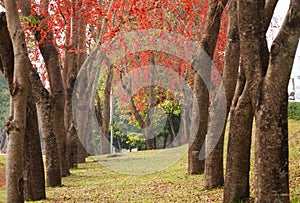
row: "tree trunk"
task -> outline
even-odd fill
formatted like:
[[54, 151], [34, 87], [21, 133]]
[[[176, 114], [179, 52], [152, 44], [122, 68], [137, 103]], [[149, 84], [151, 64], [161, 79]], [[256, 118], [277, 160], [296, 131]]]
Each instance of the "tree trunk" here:
[[146, 145], [146, 149], [149, 150], [156, 149], [156, 139], [154, 135], [153, 135], [151, 123], [152, 122], [150, 118], [151, 118], [155, 100], [155, 90], [153, 85], [151, 85], [156, 83], [154, 81], [156, 76], [155, 59], [154, 53], [151, 53], [150, 60], [152, 66], [151, 69], [149, 86], [148, 93], [149, 97], [148, 98], [148, 106], [145, 121], [143, 119], [140, 115], [134, 103], [130, 78], [128, 79], [127, 77], [128, 83], [123, 77], [123, 72], [121, 75], [121, 80], [122, 86], [126, 93], [129, 98], [129, 104], [133, 114], [138, 123], [140, 128], [141, 128], [145, 138]]
[[[29, 67], [30, 74], [29, 78], [32, 85], [33, 90], [33, 94], [38, 100], [38, 107], [41, 120], [41, 126], [42, 130], [43, 142], [45, 147], [46, 157], [46, 170], [47, 174], [46, 181], [48, 186], [61, 186], [61, 177], [59, 157], [58, 152], [56, 138], [53, 127], [51, 109], [52, 105], [49, 93], [44, 87], [40, 80], [39, 76], [32, 66]], [[29, 58], [27, 63], [30, 63]]]
[[[62, 80], [61, 67], [59, 63], [58, 52], [56, 48], [53, 43], [53, 33], [49, 31], [47, 26], [42, 26], [44, 32], [47, 33], [45, 39], [43, 39], [43, 43], [39, 43], [39, 48], [46, 64], [46, 68], [48, 73], [48, 77], [50, 85], [51, 99], [53, 100], [52, 105], [52, 110], [51, 110], [53, 121], [53, 127], [57, 142], [59, 156], [60, 162], [61, 173], [62, 177], [66, 177], [66, 176], [70, 175], [69, 169], [67, 165], [66, 140], [66, 132], [64, 122], [64, 111], [65, 99], [63, 82]], [[37, 31], [35, 35], [38, 41], [42, 40], [41, 32]], [[48, 9], [48, 3], [44, 9]]]
[[[60, 161], [60, 165], [62, 177], [68, 176], [70, 173], [67, 165], [66, 158], [66, 134], [64, 122], [64, 112], [65, 98], [59, 61], [58, 57], [58, 53], [55, 47], [52, 42], [53, 38], [53, 34], [48, 32], [48, 33], [42, 44], [38, 44], [45, 62], [49, 78], [51, 94], [52, 103], [52, 107], [51, 111], [53, 122], [53, 129], [56, 136], [59, 156]], [[36, 38], [40, 41], [41, 39], [41, 35]]]
[[[28, 101], [27, 105], [26, 124], [24, 146], [24, 169], [23, 173], [24, 179], [24, 195], [25, 199], [37, 200], [45, 198], [45, 188], [44, 169], [42, 159], [41, 147], [40, 142], [40, 138], [37, 123], [37, 117], [36, 110], [35, 101], [32, 96], [32, 89], [30, 82], [29, 83], [28, 95], [27, 97]], [[1, 36], [3, 36], [5, 40], [0, 40], [0, 55], [1, 61], [4, 65], [3, 71], [6, 79], [9, 85], [9, 89], [12, 90], [13, 78], [14, 63], [12, 42], [11, 42], [9, 34], [5, 17], [5, 13], [1, 13], [1, 25], [0, 30]]]
[[154, 120], [152, 121], [151, 118], [155, 112], [153, 112], [153, 109], [155, 105], [155, 91], [154, 86], [156, 78], [156, 67], [155, 56], [153, 52], [151, 52], [150, 60], [151, 68], [150, 79], [150, 83], [148, 89], [149, 89], [148, 94], [149, 97], [147, 113], [146, 118], [144, 131], [144, 135], [146, 140], [146, 148], [147, 150], [151, 150], [156, 149], [156, 135], [154, 135], [153, 130], [153, 125], [155, 125], [151, 122], [155, 122]]
[[171, 133], [170, 134], [170, 138], [168, 146], [172, 146], [174, 140], [176, 136], [175, 127], [172, 119], [175, 119], [173, 118], [172, 117], [169, 121]]
[[[190, 136], [190, 132], [189, 130], [191, 125], [190, 121], [190, 117], [189, 113], [190, 113], [189, 109], [190, 107], [184, 104], [183, 105], [183, 111], [181, 115], [181, 120], [182, 124], [180, 126], [180, 136], [178, 140], [180, 146], [181, 145], [187, 144]], [[187, 98], [186, 95], [185, 96], [184, 94], [185, 98]], [[186, 102], [186, 99], [185, 100]], [[176, 139], [177, 141], [177, 138]]]
[[26, 125], [24, 145], [24, 169], [23, 173], [24, 179], [24, 196], [25, 200], [30, 201], [34, 201], [44, 199], [46, 198], [45, 185], [44, 171], [44, 167], [42, 158], [42, 154], [40, 138], [38, 126], [37, 113], [36, 105], [31, 94], [30, 90], [27, 99], [27, 112]]
[[[210, 122], [208, 128], [207, 140], [206, 147], [208, 148], [206, 154], [210, 153], [206, 159], [205, 164], [205, 188], [210, 189], [220, 186], [224, 185], [223, 160], [224, 135], [226, 127], [226, 123], [228, 115], [233, 98], [237, 81], [238, 68], [239, 64], [239, 43], [237, 13], [236, 9], [237, 5], [237, 0], [232, 0], [229, 5], [227, 38], [224, 63], [223, 79], [223, 83], [225, 91], [226, 96], [226, 105], [227, 107], [226, 118], [223, 118], [224, 113], [224, 106], [222, 106], [224, 101], [224, 95], [221, 96], [219, 95], [216, 96], [216, 106], [212, 105], [210, 117]], [[221, 122], [220, 126], [221, 125], [225, 125], [221, 131], [218, 123], [225, 120], [225, 123]], [[224, 91], [219, 91], [218, 94], [223, 94]]]
[[[78, 28], [79, 37], [78, 48], [79, 49], [78, 62], [77, 68], [78, 68], [77, 72], [79, 72], [83, 64], [86, 59], [87, 55], [86, 44], [86, 34], [85, 29], [86, 31], [86, 25], [82, 16], [80, 16], [80, 18], [79, 22], [80, 26]], [[79, 139], [76, 141], [78, 141], [77, 145], [78, 149], [78, 163], [84, 163], [85, 161], [85, 159], [88, 155], [87, 150], [84, 148], [87, 147], [87, 141], [91, 135], [90, 135], [92, 132], [92, 116], [90, 112], [89, 115], [86, 119], [86, 123], [85, 136], [83, 140]]]
[[[47, 36], [44, 40], [42, 44], [38, 44], [45, 62], [49, 78], [51, 93], [52, 104], [52, 108], [51, 112], [53, 121], [53, 129], [56, 136], [59, 156], [60, 161], [60, 165], [62, 177], [68, 176], [70, 173], [67, 165], [66, 158], [66, 134], [64, 122], [64, 110], [65, 98], [59, 61], [58, 57], [58, 53], [55, 47], [52, 42], [53, 38], [53, 34], [48, 32]], [[35, 33], [39, 42], [42, 38], [39, 32]]]
[[[218, 36], [220, 25], [222, 13], [224, 8], [227, 3], [227, 0], [220, 1], [216, 0], [208, 0], [209, 4], [208, 13], [206, 21], [206, 25], [204, 33], [200, 44], [202, 49], [199, 55], [195, 56], [193, 63], [193, 67], [197, 72], [195, 75], [194, 84], [194, 93], [196, 96], [193, 101], [193, 105], [191, 125], [191, 132], [189, 144], [188, 157], [188, 174], [198, 174], [204, 172], [204, 159], [200, 160], [199, 158], [200, 154], [200, 150], [204, 152], [205, 152], [204, 140], [207, 132], [208, 122], [209, 95], [209, 91], [211, 91], [206, 88], [210, 86], [209, 85], [211, 76], [211, 68], [209, 63], [205, 64], [205, 66], [200, 66], [203, 65], [201, 52], [205, 51], [208, 57], [213, 58], [215, 48]], [[204, 153], [201, 157], [205, 157]]]
[[7, 147], [6, 170], [6, 202], [11, 203], [24, 202], [23, 188], [24, 184], [23, 177], [23, 154], [24, 136], [26, 124], [26, 114], [28, 77], [27, 58], [27, 49], [25, 41], [25, 36], [19, 20], [19, 16], [17, 8], [16, 1], [9, 0], [5, 0], [7, 22], [8, 28], [12, 42], [14, 53], [14, 65], [13, 86], [14, 88], [11, 93], [11, 114], [9, 120], [6, 125], [6, 130], [9, 137]]
[[151, 126], [149, 127], [150, 126], [146, 127], [144, 131], [144, 135], [146, 140], [146, 148], [147, 150], [151, 150], [156, 149], [156, 139], [157, 138], [153, 137], [152, 128]]
[[0, 36], [1, 34], [0, 41], [0, 55], [1, 61], [3, 68], [3, 73], [6, 80], [8, 84], [10, 92], [12, 92], [13, 86], [13, 82], [14, 62], [14, 56], [12, 44], [7, 26], [6, 17], [5, 12], [1, 12], [0, 15]]
[[109, 65], [107, 76], [104, 89], [103, 109], [103, 115], [101, 129], [100, 135], [101, 141], [100, 139], [101, 147], [100, 145], [101, 154], [109, 154], [110, 152], [109, 134], [108, 129], [109, 131], [110, 117], [110, 107], [110, 102], [112, 85], [113, 77], [113, 65]]
[[256, 168], [255, 172], [256, 176], [255, 193], [255, 202], [289, 202], [289, 186], [288, 163], [288, 119], [287, 114], [288, 102], [287, 89], [289, 80], [300, 35], [300, 2], [295, 0], [291, 0], [290, 8], [279, 33], [273, 43], [270, 56], [268, 69], [261, 89], [260, 106], [256, 109], [255, 116], [257, 123], [256, 127], [255, 158]]
[[207, 135], [206, 134], [205, 150], [206, 158], [205, 162], [204, 181], [206, 189], [210, 189], [224, 185], [223, 164], [223, 157], [224, 137], [227, 115], [226, 103], [224, 101], [226, 96], [223, 85], [222, 83], [220, 89], [215, 99], [210, 107], [210, 118]]
[[245, 82], [245, 77], [243, 71], [241, 71], [240, 74], [234, 102], [231, 109], [230, 124], [227, 153], [226, 174], [224, 192], [224, 202], [235, 202], [249, 199], [249, 188], [250, 156], [253, 114], [252, 104], [249, 95], [249, 86]]
[[[73, 89], [75, 82], [77, 73], [76, 72], [76, 65], [75, 67], [69, 64], [68, 68], [67, 87], [66, 94], [65, 115], [65, 120], [67, 132], [67, 144], [68, 146], [67, 150], [69, 167], [73, 168], [77, 167], [77, 147], [78, 139], [73, 119], [72, 106], [72, 99]], [[68, 59], [70, 63], [73, 61], [75, 56], [71, 54], [71, 57]]]
[[200, 160], [199, 157], [201, 148], [205, 148], [204, 144], [205, 136], [207, 132], [208, 117], [209, 99], [209, 94], [206, 85], [199, 74], [196, 73], [195, 77], [195, 81], [194, 94], [196, 97], [193, 101], [192, 117], [191, 124], [191, 128], [189, 145], [188, 154], [188, 174], [199, 174], [204, 172], [204, 166], [205, 162], [204, 159]]
[[[58, 53], [53, 43], [53, 33], [49, 29], [45, 23], [41, 26], [42, 30], [35, 30], [35, 36], [39, 44], [39, 48], [43, 57], [45, 62], [49, 80], [50, 84], [50, 91], [52, 102], [53, 107], [52, 108], [53, 127], [56, 137], [58, 149], [60, 160], [61, 173], [63, 177], [64, 177], [70, 174], [68, 168], [66, 164], [66, 135], [64, 123], [64, 90], [60, 68]], [[19, 2], [23, 15], [27, 16], [31, 16], [31, 6], [30, 1], [26, 0], [20, 0]], [[48, 9], [49, 5], [49, 1], [43, 1], [43, 11], [46, 11], [47, 15], [42, 17], [37, 17], [39, 21], [45, 20], [49, 18]], [[44, 34], [47, 36], [42, 36]]]
[[300, 2], [297, 0], [292, 0], [290, 6], [288, 13], [282, 26], [277, 36], [272, 45], [270, 55], [266, 46], [264, 21], [265, 9], [264, 2], [258, 1], [239, 1], [239, 25], [241, 44], [241, 52], [245, 66], [245, 73], [247, 82], [250, 86], [249, 91], [252, 105], [254, 109], [254, 113], [256, 122], [255, 159], [256, 164], [255, 173], [255, 202], [289, 202], [288, 165], [288, 150], [287, 107], [287, 88], [292, 67], [300, 35]]
[[69, 47], [67, 57], [68, 55], [68, 63], [66, 68], [67, 68], [66, 89], [65, 113], [65, 119], [67, 134], [67, 142], [68, 147], [67, 152], [69, 160], [69, 168], [73, 168], [77, 167], [78, 157], [78, 147], [79, 137], [77, 136], [77, 132], [74, 124], [72, 108], [72, 96], [75, 83], [78, 72], [79, 67], [78, 66], [78, 54], [73, 50], [78, 50], [79, 36], [79, 17], [80, 11], [75, 8], [75, 4], [79, 1], [75, 1], [72, 9], [73, 17], [71, 18], [70, 37]]

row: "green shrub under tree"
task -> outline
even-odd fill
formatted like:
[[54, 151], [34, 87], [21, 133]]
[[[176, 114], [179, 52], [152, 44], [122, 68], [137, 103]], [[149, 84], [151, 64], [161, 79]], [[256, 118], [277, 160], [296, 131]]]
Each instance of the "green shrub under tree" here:
[[300, 102], [289, 102], [288, 109], [288, 115], [289, 119], [300, 120]]

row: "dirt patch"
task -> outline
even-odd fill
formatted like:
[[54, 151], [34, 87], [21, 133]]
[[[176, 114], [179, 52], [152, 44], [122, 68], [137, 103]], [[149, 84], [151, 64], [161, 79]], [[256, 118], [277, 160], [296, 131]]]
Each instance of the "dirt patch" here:
[[0, 188], [4, 186], [5, 186], [6, 182], [5, 184], [5, 166], [0, 166]]

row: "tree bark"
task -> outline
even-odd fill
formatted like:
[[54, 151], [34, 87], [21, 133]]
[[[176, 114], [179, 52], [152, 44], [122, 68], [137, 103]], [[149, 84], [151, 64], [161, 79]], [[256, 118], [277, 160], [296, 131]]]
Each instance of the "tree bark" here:
[[[245, 78], [243, 70], [242, 70], [238, 85], [237, 90], [235, 97], [235, 101], [231, 113], [231, 121], [228, 145], [225, 186], [224, 189], [224, 202], [228, 202], [239, 201], [249, 198], [249, 176], [251, 137], [252, 119], [250, 115], [253, 114], [253, 110], [249, 103], [251, 101], [249, 97], [249, 85], [245, 86]], [[277, 0], [270, 0], [266, 2], [265, 9], [265, 21], [263, 25], [265, 33], [266, 32], [270, 23], [275, 7], [277, 3]], [[239, 167], [242, 165], [246, 166], [248, 167]], [[234, 20], [237, 21], [237, 17], [234, 18]], [[240, 125], [240, 123], [245, 123], [244, 125]]]
[[243, 1], [239, 2], [239, 24], [241, 44], [241, 54], [244, 59], [246, 80], [249, 85], [249, 91], [252, 105], [254, 109], [256, 124], [255, 160], [256, 164], [255, 173], [256, 186], [255, 193], [255, 202], [289, 202], [288, 167], [288, 150], [287, 107], [287, 87], [300, 34], [300, 2], [297, 0], [292, 0], [290, 6], [288, 13], [278, 35], [272, 45], [270, 55], [266, 46], [264, 22], [265, 8], [264, 2], [258, 1], [253, 2]]
[[[45, 199], [46, 195], [45, 194], [44, 166], [42, 160], [42, 155], [40, 142], [40, 138], [37, 123], [37, 118], [36, 111], [35, 100], [32, 96], [32, 88], [30, 82], [27, 83], [29, 84], [28, 88], [26, 120], [26, 124], [24, 146], [24, 169], [23, 173], [24, 179], [24, 194], [25, 200], [36, 200]], [[13, 88], [13, 74], [14, 66], [13, 49], [6, 23], [5, 13], [1, 13], [1, 20], [0, 33], [4, 38], [0, 38], [0, 55], [1, 61], [4, 65], [3, 70], [5, 77], [9, 85], [9, 89], [12, 90]]]
[[104, 89], [103, 109], [103, 114], [101, 126], [100, 139], [101, 146], [100, 147], [101, 154], [109, 154], [110, 152], [109, 134], [108, 129], [109, 131], [110, 117], [110, 107], [110, 102], [112, 85], [113, 77], [113, 65], [110, 65], [108, 69], [108, 71]]
[[7, 82], [9, 87], [10, 93], [12, 93], [13, 87], [13, 83], [14, 63], [14, 56], [12, 44], [7, 26], [6, 17], [5, 12], [1, 12], [0, 15], [0, 21], [1, 19], [0, 28], [0, 32], [2, 37], [0, 39], [0, 54], [3, 72], [5, 78]]
[[30, 86], [27, 101], [27, 112], [25, 136], [24, 145], [24, 169], [23, 173], [24, 179], [24, 196], [25, 200], [30, 201], [34, 201], [44, 199], [46, 198], [45, 184], [44, 171], [44, 167], [42, 158], [42, 154], [40, 138], [38, 126], [37, 113], [36, 105], [34, 100], [32, 96], [31, 88]]
[[24, 138], [26, 123], [26, 113], [28, 81], [27, 54], [27, 49], [25, 41], [25, 36], [19, 20], [19, 16], [17, 8], [16, 1], [7, 0], [5, 1], [7, 22], [8, 28], [12, 42], [14, 53], [14, 64], [13, 87], [11, 98], [12, 108], [10, 118], [6, 125], [6, 129], [9, 139], [8, 138], [6, 165], [6, 202], [24, 202], [23, 187], [24, 187], [23, 172], [23, 156]]
[[288, 120], [287, 113], [288, 103], [287, 88], [300, 35], [300, 2], [296, 0], [292, 0], [286, 17], [280, 31], [272, 45], [267, 72], [261, 90], [260, 104], [255, 113], [255, 118], [257, 121], [256, 129], [255, 158], [256, 168], [255, 201], [260, 202], [264, 201], [269, 202], [289, 202], [289, 186], [288, 163]]
[[[86, 59], [87, 55], [86, 44], [86, 31], [85, 33], [86, 28], [86, 24], [82, 16], [80, 16], [78, 31], [79, 35], [78, 50], [79, 48], [78, 64], [77, 69], [78, 67], [78, 72], [80, 71], [83, 64]], [[78, 149], [78, 163], [83, 163], [85, 162], [85, 158], [89, 155], [88, 154], [86, 149], [88, 140], [91, 136], [92, 132], [92, 116], [90, 112], [89, 115], [86, 119], [86, 130], [85, 128], [86, 135], [84, 139], [85, 140], [78, 139], [77, 141], [79, 142], [77, 143]], [[89, 108], [89, 106], [86, 107]]]
[[253, 113], [252, 105], [249, 94], [249, 86], [246, 82], [243, 70], [241, 70], [237, 87], [236, 92], [235, 98], [233, 104], [231, 108], [230, 119], [230, 124], [227, 153], [226, 174], [224, 192], [224, 202], [234, 202], [246, 200], [249, 198], [249, 190], [250, 186], [249, 183], [250, 161], [251, 137], [252, 133]]
[[[66, 151], [66, 134], [64, 122], [64, 111], [65, 99], [64, 90], [61, 73], [57, 50], [53, 44], [53, 33], [44, 31], [48, 34], [41, 45], [39, 42], [39, 49], [40, 49], [45, 62], [48, 74], [50, 85], [51, 98], [52, 102], [52, 107], [51, 111], [53, 122], [53, 129], [56, 137], [59, 156], [60, 162], [61, 173], [62, 177], [66, 177], [66, 176], [70, 175], [70, 171], [69, 171], [66, 159], [67, 154]], [[39, 32], [36, 32], [37, 40], [40, 41], [41, 37]]]
[[[77, 154], [78, 156], [78, 150], [77, 145], [79, 141], [78, 140], [77, 132], [74, 125], [73, 115], [72, 108], [72, 96], [75, 83], [78, 72], [78, 54], [73, 50], [78, 50], [78, 43], [79, 35], [78, 31], [79, 23], [79, 12], [74, 5], [72, 9], [73, 16], [71, 19], [70, 36], [70, 40], [68, 50], [69, 54], [67, 54], [68, 58], [67, 60], [68, 62], [67, 67], [63, 68], [67, 68], [66, 89], [65, 113], [65, 119], [67, 134], [67, 142], [68, 147], [67, 152], [69, 160], [69, 168], [76, 168], [78, 160]], [[77, 0], [73, 3], [76, 4]]]
[[[44, 87], [40, 80], [39, 76], [32, 66], [29, 66], [30, 75], [29, 78], [32, 85], [33, 90], [33, 94], [38, 100], [38, 109], [40, 114], [41, 120], [41, 125], [43, 138], [43, 142], [45, 147], [46, 157], [46, 173], [47, 171], [46, 181], [48, 186], [61, 186], [61, 177], [59, 157], [58, 152], [56, 138], [53, 127], [51, 109], [52, 105], [49, 93]], [[26, 63], [30, 63], [29, 58]]]
[[[64, 177], [70, 175], [67, 164], [66, 159], [66, 135], [64, 123], [64, 90], [60, 68], [58, 56], [58, 52], [53, 43], [53, 33], [49, 29], [47, 25], [44, 21], [49, 18], [49, 14], [45, 15], [47, 16], [39, 17], [37, 16], [40, 22], [44, 22], [41, 28], [43, 30], [35, 30], [35, 36], [39, 44], [39, 48], [43, 57], [45, 62], [49, 80], [50, 84], [50, 92], [53, 105], [52, 112], [53, 123], [53, 127], [57, 141], [58, 151], [60, 159], [61, 175]], [[26, 0], [20, 0], [19, 4], [22, 11], [23, 15], [27, 16], [31, 16], [31, 6], [30, 1]], [[48, 12], [49, 1], [44, 1], [42, 10]], [[43, 32], [47, 36], [41, 36]], [[46, 37], [43, 39], [41, 38]]]
[[[196, 97], [193, 101], [193, 105], [191, 125], [191, 132], [189, 144], [188, 157], [188, 174], [198, 174], [204, 172], [204, 159], [200, 160], [199, 158], [201, 147], [203, 148], [202, 152], [205, 152], [204, 140], [207, 133], [208, 121], [209, 95], [209, 91], [211, 91], [207, 89], [207, 84], [209, 84], [211, 77], [211, 68], [209, 63], [201, 67], [202, 60], [201, 54], [195, 58], [192, 65], [197, 72], [195, 75], [194, 84], [194, 94]], [[220, 1], [216, 0], [209, 0], [209, 5], [208, 12], [205, 29], [203, 36], [201, 40], [200, 45], [203, 50], [199, 52], [205, 51], [208, 57], [213, 58], [215, 48], [219, 32], [220, 25], [222, 13], [224, 8], [227, 3], [227, 0]]]
[[[228, 23], [227, 38], [224, 63], [223, 82], [221, 87], [216, 98], [215, 105], [211, 105], [210, 114], [210, 119], [206, 141], [206, 154], [210, 153], [207, 157], [205, 163], [205, 188], [210, 189], [220, 186], [224, 184], [223, 162], [223, 158], [224, 136], [226, 127], [226, 123], [231, 104], [233, 99], [236, 86], [237, 80], [239, 61], [239, 43], [237, 13], [236, 9], [238, 1], [234, 0], [229, 3]], [[224, 90], [226, 97], [226, 107], [227, 111], [225, 116], [224, 114], [224, 94]], [[225, 125], [221, 131], [219, 125]], [[224, 84], [224, 89], [222, 89]]]

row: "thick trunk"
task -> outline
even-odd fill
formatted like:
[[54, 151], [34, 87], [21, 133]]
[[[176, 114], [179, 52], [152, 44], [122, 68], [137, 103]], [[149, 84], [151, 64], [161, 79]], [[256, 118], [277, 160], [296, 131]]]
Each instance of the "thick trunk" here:
[[287, 88], [300, 35], [300, 1], [292, 0], [290, 6], [288, 13], [279, 33], [273, 43], [271, 51], [268, 69], [261, 90], [260, 104], [255, 113], [255, 118], [257, 122], [256, 128], [255, 157], [256, 168], [255, 172], [256, 176], [255, 191], [255, 202], [289, 202], [289, 186], [288, 163], [288, 128], [287, 109], [288, 105], [287, 94]]
[[[255, 171], [255, 202], [289, 202], [288, 167], [288, 140], [287, 117], [287, 87], [300, 34], [300, 3], [296, 0], [291, 1], [290, 8], [283, 24], [271, 48], [271, 53], [269, 54], [266, 47], [265, 39], [265, 28], [262, 20], [265, 14], [263, 2], [257, 0], [254, 2], [243, 1], [239, 2], [239, 24], [241, 44], [241, 51], [245, 64], [246, 79], [250, 86], [249, 91], [256, 121], [255, 160], [256, 164]], [[258, 12], [253, 13], [254, 10]]]
[[207, 131], [208, 118], [209, 98], [209, 94], [206, 85], [202, 79], [201, 79], [199, 74], [195, 74], [195, 83], [194, 92], [196, 96], [194, 99], [193, 104], [192, 115], [191, 126], [190, 139], [190, 143], [188, 151], [188, 174], [199, 174], [204, 172], [204, 163], [205, 165], [204, 159], [200, 160], [199, 158], [200, 154], [200, 150], [204, 147], [204, 142]]
[[[53, 125], [54, 132], [56, 136], [58, 148], [58, 151], [60, 159], [60, 164], [62, 176], [64, 177], [70, 174], [67, 164], [66, 159], [66, 134], [64, 122], [64, 110], [65, 98], [61, 72], [58, 56], [58, 52], [53, 44], [53, 33], [46, 31], [47, 35], [42, 44], [38, 44], [45, 62], [49, 78], [50, 85], [51, 97], [53, 101], [52, 111]], [[42, 38], [40, 32], [36, 32], [36, 37], [39, 42]]]
[[[227, 112], [225, 116], [224, 108], [224, 95], [217, 95], [216, 100], [216, 107], [212, 106], [210, 117], [210, 122], [208, 128], [208, 132], [206, 141], [207, 153], [210, 153], [206, 159], [205, 166], [205, 188], [210, 189], [220, 186], [224, 184], [223, 161], [223, 155], [224, 135], [226, 127], [226, 122], [222, 123], [227, 119], [230, 108], [233, 98], [236, 86], [239, 62], [239, 43], [237, 13], [236, 9], [237, 7], [237, 0], [231, 1], [229, 6], [227, 40], [226, 45], [223, 78], [223, 83], [225, 91], [226, 96], [226, 100]], [[223, 130], [218, 125], [220, 121], [220, 125], [224, 125]], [[219, 91], [218, 94], [223, 94], [224, 91]], [[226, 118], [223, 118], [224, 115]]]
[[[30, 76], [29, 78], [32, 85], [33, 90], [33, 94], [38, 100], [38, 104], [39, 112], [41, 120], [41, 126], [46, 155], [46, 171], [47, 175], [46, 179], [47, 185], [52, 186], [61, 186], [61, 177], [59, 157], [58, 152], [56, 138], [53, 127], [52, 120], [53, 122], [51, 110], [52, 105], [49, 93], [44, 87], [41, 82], [39, 77], [35, 69], [31, 66], [30, 68], [29, 66]], [[27, 63], [30, 63], [28, 58]]]
[[[58, 52], [53, 44], [53, 34], [45, 23], [41, 26], [43, 30], [39, 31], [39, 30], [35, 32], [36, 39], [40, 42], [39, 44], [39, 48], [43, 57], [45, 62], [49, 80], [50, 84], [51, 99], [53, 100], [52, 112], [53, 123], [53, 127], [56, 137], [58, 147], [58, 151], [60, 159], [61, 174], [64, 176], [70, 175], [66, 163], [66, 139], [64, 121], [64, 90], [60, 68], [58, 56]], [[30, 1], [26, 0], [20, 0], [19, 2], [23, 15], [27, 16], [31, 15], [31, 6]], [[43, 10], [48, 12], [49, 1], [43, 1]], [[42, 17], [42, 19], [38, 19], [41, 21], [49, 17], [49, 13], [48, 15]], [[41, 36], [45, 34], [47, 36]]]
[[[191, 125], [191, 132], [189, 144], [190, 147], [188, 151], [188, 174], [198, 174], [204, 172], [204, 160], [199, 158], [200, 154], [200, 150], [205, 152], [204, 140], [207, 132], [208, 122], [209, 95], [209, 91], [211, 91], [206, 88], [210, 86], [209, 85], [211, 76], [211, 68], [209, 64], [206, 64], [206, 66], [200, 66], [202, 59], [200, 54], [199, 56], [195, 56], [193, 67], [197, 72], [195, 75], [194, 84], [194, 93], [196, 96], [193, 101], [193, 109]], [[220, 25], [222, 13], [224, 8], [227, 3], [227, 0], [220, 1], [216, 0], [209, 0], [209, 5], [208, 12], [205, 29], [203, 36], [200, 43], [201, 47], [212, 60], [219, 32]], [[201, 157], [205, 157], [204, 153]]]
[[46, 155], [46, 169], [47, 173], [46, 180], [48, 186], [60, 186], [61, 184], [61, 176], [58, 151], [55, 133], [54, 132], [51, 115], [51, 106], [52, 106], [49, 100], [46, 100], [38, 104], [39, 106], [39, 111], [41, 118], [41, 125]]
[[[252, 119], [253, 113], [251, 100], [249, 96], [249, 85], [245, 86], [245, 80], [244, 73], [243, 70], [240, 74], [239, 82], [231, 111], [231, 120], [228, 144], [226, 175], [224, 191], [224, 202], [242, 201], [249, 198], [249, 175], [251, 138], [252, 124]], [[227, 41], [228, 45], [232, 44], [234, 46], [228, 47], [229, 55], [228, 54], [229, 60], [225, 59], [224, 84], [227, 84], [225, 89], [227, 97], [227, 101], [231, 96], [229, 93], [231, 92], [230, 79], [232, 80], [231, 73], [226, 70], [226, 65], [228, 61], [230, 65], [235, 60], [230, 60], [230, 58], [234, 58], [234, 55], [230, 55], [239, 49], [239, 45], [238, 27], [236, 12], [237, 6], [236, 1], [232, 1], [230, 6], [229, 19], [229, 38]], [[275, 0], [269, 0], [265, 7], [266, 11], [265, 14], [265, 21], [264, 25], [266, 31], [269, 24], [277, 1]], [[246, 167], [239, 167], [242, 165]], [[234, 45], [235, 41], [237, 45]]]
[[45, 187], [44, 167], [42, 158], [42, 154], [40, 138], [38, 126], [37, 113], [36, 105], [32, 97], [32, 95], [29, 91], [29, 95], [27, 101], [27, 113], [25, 134], [24, 147], [24, 169], [23, 173], [24, 179], [24, 196], [25, 200], [30, 201], [28, 200], [34, 201], [44, 199], [46, 198]]
[[287, 110], [288, 102], [287, 93], [283, 101], [282, 99], [278, 100], [274, 98], [270, 91], [269, 94], [264, 97], [265, 104], [261, 105], [261, 110], [256, 112], [256, 129], [255, 152], [255, 161], [256, 165], [255, 174], [256, 174], [255, 181], [255, 193], [256, 202], [289, 202], [288, 155], [288, 121]]
[[6, 169], [6, 202], [11, 203], [24, 202], [23, 189], [24, 184], [23, 177], [23, 154], [24, 136], [26, 124], [26, 114], [28, 77], [27, 58], [27, 47], [25, 41], [25, 36], [19, 20], [19, 16], [17, 8], [16, 1], [6, 0], [5, 3], [6, 9], [7, 25], [12, 42], [14, 53], [14, 63], [13, 86], [14, 88], [11, 95], [11, 113], [10, 118], [6, 125], [6, 130], [9, 138], [7, 146]]
[[[31, 96], [35, 97], [35, 100], [39, 100], [39, 102], [41, 102], [49, 100], [49, 95], [47, 91], [43, 86], [40, 80], [38, 75], [31, 65], [28, 56], [26, 60], [27, 60], [25, 64], [29, 64], [28, 65], [30, 72], [30, 74], [29, 79], [30, 77], [31, 88], [33, 88]], [[5, 42], [5, 46], [1, 46], [0, 53], [2, 61], [6, 68], [14, 66], [13, 65], [13, 57], [10, 59], [6, 56], [13, 56], [13, 48], [12, 47], [11, 41], [8, 35], [8, 32], [5, 21], [2, 21], [1, 25], [5, 25], [4, 27], [1, 27], [1, 35], [3, 36], [7, 36], [7, 41], [0, 41], [0, 43], [4, 43]], [[11, 76], [13, 69], [14, 68], [8, 68], [11, 70], [5, 70], [5, 75], [7, 80], [9, 80], [12, 78]], [[38, 151], [30, 154], [33, 156], [40, 156]], [[45, 158], [48, 159], [50, 155], [51, 156], [55, 156], [52, 150], [51, 152], [47, 153], [49, 156]], [[32, 145], [34, 145], [33, 148], [38, 147], [38, 144], [33, 143], [36, 141], [37, 143], [37, 140], [33, 140]], [[55, 168], [56, 166], [52, 164], [52, 165], [46, 167], [51, 169], [52, 172], [51, 168]], [[4, 47], [7, 48], [3, 51], [5, 51], [5, 55], [1, 55]], [[31, 158], [35, 160], [33, 161], [39, 162], [39, 161], [38, 157], [36, 158]], [[37, 193], [41, 192], [40, 194], [42, 194], [41, 189], [41, 190], [36, 191]], [[34, 167], [40, 168], [38, 164]], [[33, 178], [39, 178], [39, 175]], [[12, 82], [8, 82], [8, 84], [12, 84]], [[4, 20], [4, 17], [0, 19]], [[12, 86], [10, 89], [13, 90]], [[60, 174], [59, 170], [57, 173]], [[48, 175], [48, 170], [47, 172], [47, 177]], [[37, 184], [36, 186], [33, 187], [37, 187]], [[44, 98], [44, 100], [41, 99]], [[37, 182], [39, 182], [38, 179]], [[31, 121], [30, 119], [29, 122]], [[43, 169], [38, 169], [41, 170]]]
[[[61, 173], [63, 177], [64, 177], [70, 174], [67, 164], [66, 159], [66, 134], [64, 122], [64, 111], [65, 99], [64, 90], [61, 73], [59, 61], [58, 57], [58, 53], [52, 42], [53, 37], [53, 33], [48, 33], [48, 35], [42, 44], [39, 45], [42, 55], [45, 61], [46, 66], [49, 78], [51, 94], [51, 99], [53, 100], [51, 114], [52, 112], [53, 126], [54, 132], [56, 136], [60, 161]], [[42, 40], [40, 35], [36, 34], [38, 40]]]
[[210, 120], [207, 133], [205, 145], [205, 153], [207, 156], [205, 162], [205, 169], [204, 173], [205, 177], [204, 181], [205, 183], [205, 188], [208, 189], [221, 186], [224, 184], [223, 165], [223, 157], [224, 137], [226, 121], [227, 116], [225, 98], [225, 93], [223, 83], [217, 95], [210, 108]]
[[250, 159], [251, 137], [252, 133], [253, 113], [252, 104], [249, 95], [249, 87], [245, 83], [245, 79], [241, 71], [234, 101], [231, 110], [229, 135], [228, 142], [227, 154], [226, 173], [224, 191], [224, 202], [235, 202], [249, 199], [249, 186]]

